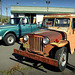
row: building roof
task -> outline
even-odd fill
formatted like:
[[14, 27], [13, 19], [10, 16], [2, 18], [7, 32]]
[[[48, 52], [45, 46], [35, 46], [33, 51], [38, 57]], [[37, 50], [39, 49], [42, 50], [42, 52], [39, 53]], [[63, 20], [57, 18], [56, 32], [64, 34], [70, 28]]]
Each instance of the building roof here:
[[74, 8], [66, 8], [54, 7], [48, 7], [48, 13], [47, 11], [47, 7], [40, 7], [28, 6], [11, 6], [11, 13], [41, 13], [46, 14], [59, 13], [74, 13]]

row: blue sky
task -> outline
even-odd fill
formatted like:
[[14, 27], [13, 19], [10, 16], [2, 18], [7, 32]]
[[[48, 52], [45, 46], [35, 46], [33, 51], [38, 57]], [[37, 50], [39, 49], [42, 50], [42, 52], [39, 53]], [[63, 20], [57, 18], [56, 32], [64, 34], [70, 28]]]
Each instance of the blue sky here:
[[10, 8], [11, 10], [10, 6], [13, 5], [17, 5], [16, 2], [19, 2], [19, 5], [22, 6], [47, 6], [46, 1], [50, 1], [51, 3], [50, 2], [49, 7], [62, 7], [75, 8], [75, 0], [2, 0], [2, 9], [3, 13], [2, 11], [3, 15], [6, 15], [6, 6], [8, 9], [8, 16], [11, 15], [10, 11], [11, 13]]

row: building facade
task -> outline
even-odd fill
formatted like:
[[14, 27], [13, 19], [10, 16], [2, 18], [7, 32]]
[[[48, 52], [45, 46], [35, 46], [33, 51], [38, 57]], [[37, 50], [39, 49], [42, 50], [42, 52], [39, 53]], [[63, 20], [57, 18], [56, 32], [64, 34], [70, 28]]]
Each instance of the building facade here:
[[50, 14], [53, 14], [58, 13], [56, 14], [61, 13], [74, 13], [74, 8], [64, 8], [52, 7], [48, 7], [48, 11], [47, 12], [47, 7], [41, 7], [27, 6], [11, 6], [11, 18], [16, 17], [30, 17], [31, 21], [31, 23], [33, 23], [34, 19], [36, 23], [41, 22], [42, 22], [43, 18], [43, 16]]

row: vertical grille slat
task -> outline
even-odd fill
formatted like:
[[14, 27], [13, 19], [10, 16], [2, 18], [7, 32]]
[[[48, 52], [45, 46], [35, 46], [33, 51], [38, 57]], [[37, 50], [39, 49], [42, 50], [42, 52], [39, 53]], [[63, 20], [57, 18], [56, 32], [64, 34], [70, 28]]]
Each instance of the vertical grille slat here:
[[38, 46], [40, 47], [38, 47], [41, 52], [40, 46], [41, 47], [40, 41], [41, 43], [40, 38], [38, 38]]
[[28, 39], [32, 41], [29, 41], [30, 46], [30, 50], [33, 50], [34, 48], [34, 39], [35, 38], [31, 37]]
[[43, 51], [43, 48], [42, 43], [43, 39], [41, 37], [40, 39], [41, 41], [41, 45], [40, 50]]
[[36, 37], [30, 36], [29, 38], [30, 50], [38, 51], [42, 51], [42, 38], [40, 37]]

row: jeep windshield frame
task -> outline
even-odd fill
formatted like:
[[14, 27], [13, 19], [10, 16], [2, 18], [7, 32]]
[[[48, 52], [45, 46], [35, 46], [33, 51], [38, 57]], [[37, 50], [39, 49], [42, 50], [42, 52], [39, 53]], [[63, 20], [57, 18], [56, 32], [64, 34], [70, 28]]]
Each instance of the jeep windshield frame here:
[[45, 18], [43, 21], [42, 26], [43, 28], [52, 27], [69, 27], [70, 25], [70, 18]]

